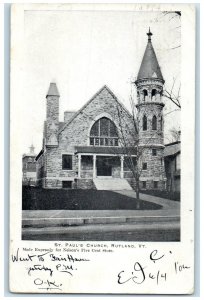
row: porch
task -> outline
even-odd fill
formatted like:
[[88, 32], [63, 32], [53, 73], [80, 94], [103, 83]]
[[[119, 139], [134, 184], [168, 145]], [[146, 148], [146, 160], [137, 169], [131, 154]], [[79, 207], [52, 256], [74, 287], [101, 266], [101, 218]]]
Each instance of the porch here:
[[[127, 178], [131, 178], [132, 174], [131, 170], [128, 166], [128, 160], [130, 160], [124, 152], [124, 149], [117, 147], [118, 148], [112, 147], [76, 147], [76, 152], [78, 160], [77, 170], [78, 174], [78, 178], [85, 178], [89, 179], [102, 178], [108, 179], [109, 178], [121, 178], [119, 179]], [[136, 157], [135, 160], [136, 163]]]

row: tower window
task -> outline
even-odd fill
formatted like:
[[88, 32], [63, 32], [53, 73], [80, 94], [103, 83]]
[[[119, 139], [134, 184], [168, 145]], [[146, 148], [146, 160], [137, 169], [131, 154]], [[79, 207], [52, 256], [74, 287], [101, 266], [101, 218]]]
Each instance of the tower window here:
[[145, 88], [143, 91], [144, 102], [145, 101], [145, 97], [148, 96], [148, 92]]
[[158, 187], [158, 181], [154, 181], [154, 189], [157, 189]]
[[160, 126], [162, 132], [163, 130], [163, 119], [161, 115], [161, 122], [160, 120], [161, 124]]
[[152, 98], [154, 95], [155, 97], [157, 92], [156, 89], [153, 89], [152, 92]]
[[154, 115], [152, 119], [152, 130], [157, 130], [157, 117]]
[[146, 189], [146, 181], [142, 181], [142, 188]]
[[143, 131], [146, 131], [147, 129], [147, 118], [145, 114], [143, 117]]
[[62, 155], [62, 169], [65, 170], [72, 170], [72, 155]]
[[152, 156], [157, 156], [157, 149], [152, 149]]
[[147, 170], [147, 163], [145, 162], [143, 162], [142, 167], [143, 170]]

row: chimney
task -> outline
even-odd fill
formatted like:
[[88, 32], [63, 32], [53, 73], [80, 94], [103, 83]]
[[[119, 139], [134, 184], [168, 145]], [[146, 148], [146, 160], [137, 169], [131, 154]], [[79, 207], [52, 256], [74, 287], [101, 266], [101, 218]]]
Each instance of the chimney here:
[[75, 113], [75, 111], [65, 111], [64, 114], [64, 121], [65, 123], [69, 122], [69, 121]]

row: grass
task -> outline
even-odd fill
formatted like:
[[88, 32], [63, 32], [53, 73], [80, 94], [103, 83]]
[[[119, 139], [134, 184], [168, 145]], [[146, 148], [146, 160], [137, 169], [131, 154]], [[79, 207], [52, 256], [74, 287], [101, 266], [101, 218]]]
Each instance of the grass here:
[[[44, 189], [32, 187], [23, 187], [22, 202], [22, 209], [25, 210], [119, 210], [117, 209], [135, 210], [137, 206], [138, 201], [136, 199], [111, 191], [88, 190], [75, 189], [71, 190], [61, 189]], [[157, 204], [152, 203], [147, 201], [140, 200], [140, 210], [157, 210], [162, 208], [162, 206]]]

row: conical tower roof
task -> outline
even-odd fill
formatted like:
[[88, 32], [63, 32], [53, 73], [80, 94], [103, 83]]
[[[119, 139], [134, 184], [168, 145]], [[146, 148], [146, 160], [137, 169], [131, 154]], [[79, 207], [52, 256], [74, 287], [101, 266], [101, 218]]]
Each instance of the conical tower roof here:
[[58, 96], [59, 97], [60, 96], [59, 93], [56, 83], [50, 83], [49, 89], [47, 95], [48, 96]]
[[137, 78], [137, 80], [144, 79], [159, 78], [157, 79], [164, 80], [160, 69], [156, 55], [152, 44], [151, 39], [152, 34], [149, 28], [149, 32], [147, 33], [148, 37], [148, 41], [147, 45], [142, 61], [139, 72]]

